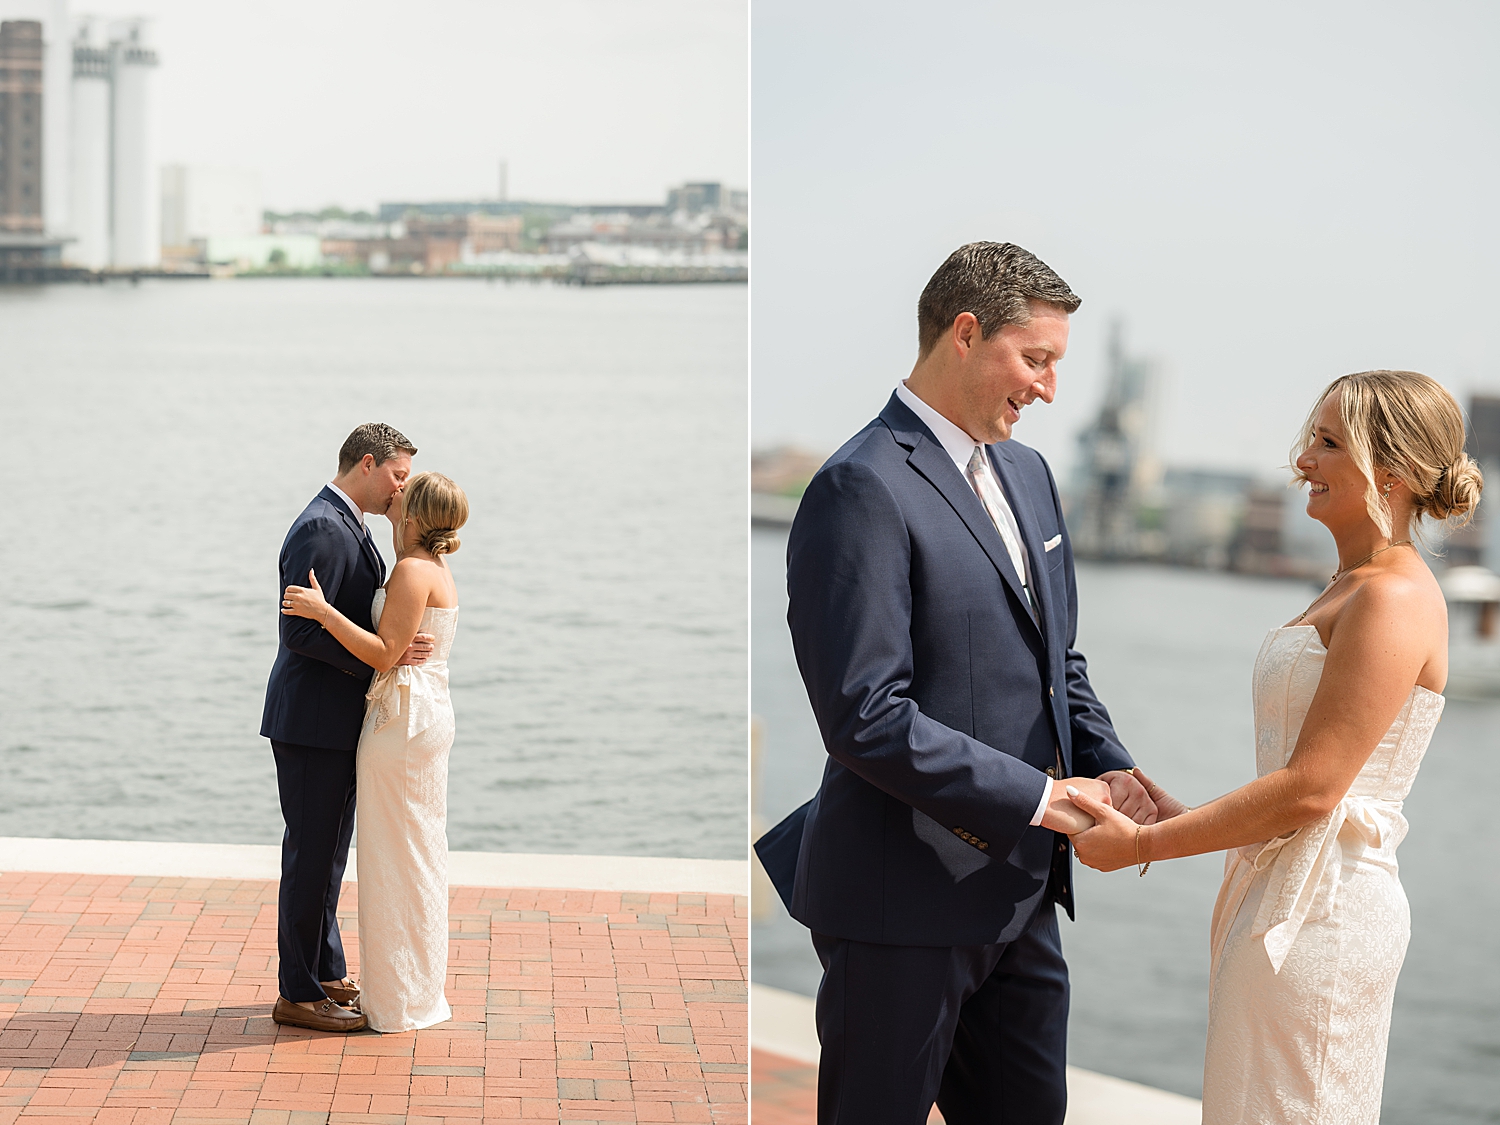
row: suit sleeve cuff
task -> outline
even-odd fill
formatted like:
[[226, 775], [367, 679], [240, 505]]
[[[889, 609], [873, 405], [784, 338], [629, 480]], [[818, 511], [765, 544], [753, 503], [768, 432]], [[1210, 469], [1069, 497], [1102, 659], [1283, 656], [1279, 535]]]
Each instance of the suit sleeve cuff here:
[[1052, 796], [1054, 779], [1047, 777], [1041, 799], [1034, 815], [1030, 822], [1030, 826], [1040, 826]]

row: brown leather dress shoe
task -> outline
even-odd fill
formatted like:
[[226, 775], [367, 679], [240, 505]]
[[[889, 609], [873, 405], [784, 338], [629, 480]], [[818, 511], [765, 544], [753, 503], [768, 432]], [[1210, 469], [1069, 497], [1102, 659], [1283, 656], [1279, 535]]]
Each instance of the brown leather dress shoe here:
[[346, 977], [342, 982], [320, 982], [328, 998], [341, 1005], [358, 1008], [361, 992], [357, 983], [351, 978]]
[[282, 997], [278, 998], [271, 1017], [278, 1024], [328, 1032], [345, 1033], [363, 1030], [367, 1025], [366, 1017], [362, 1013], [342, 1007], [331, 999], [321, 1001], [311, 1010]]

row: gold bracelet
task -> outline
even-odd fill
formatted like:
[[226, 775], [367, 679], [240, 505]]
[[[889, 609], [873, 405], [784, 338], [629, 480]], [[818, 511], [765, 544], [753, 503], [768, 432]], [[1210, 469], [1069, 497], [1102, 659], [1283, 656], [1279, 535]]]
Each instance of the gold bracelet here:
[[1138, 870], [1138, 877], [1144, 877], [1152, 863], [1149, 860], [1142, 866], [1140, 858], [1140, 839], [1143, 825], [1137, 824], [1135, 836], [1135, 843], [1136, 863]]

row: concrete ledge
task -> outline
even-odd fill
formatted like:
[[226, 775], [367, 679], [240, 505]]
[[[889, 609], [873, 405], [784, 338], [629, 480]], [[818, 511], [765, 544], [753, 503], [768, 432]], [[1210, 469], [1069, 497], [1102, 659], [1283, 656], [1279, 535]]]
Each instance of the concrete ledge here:
[[[1070, 1066], [1068, 1070], [1069, 1104], [1065, 1125], [1201, 1125], [1201, 1104], [1198, 1100]], [[753, 982], [750, 991], [751, 1047], [816, 1067], [819, 1049], [815, 1028], [813, 999]]]
[[[454, 851], [449, 856], [450, 885], [513, 888], [545, 888], [662, 893], [700, 893], [749, 895], [749, 861], [620, 856], [562, 855]], [[0, 837], [0, 871], [55, 872], [193, 878], [275, 880], [280, 878], [280, 846], [271, 845], [208, 844]], [[352, 848], [345, 878], [355, 880], [356, 853]]]
[[751, 1045], [755, 1048], [814, 1066], [819, 1062], [820, 1047], [816, 1030], [813, 999], [778, 988], [752, 983], [750, 991], [751, 1015]]

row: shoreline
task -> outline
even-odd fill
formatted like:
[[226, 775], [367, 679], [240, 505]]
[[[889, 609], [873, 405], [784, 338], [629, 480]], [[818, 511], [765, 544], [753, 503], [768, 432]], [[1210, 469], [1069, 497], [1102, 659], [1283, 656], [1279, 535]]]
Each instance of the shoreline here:
[[178, 281], [283, 279], [290, 278], [361, 280], [457, 280], [549, 283], [566, 286], [653, 285], [748, 285], [748, 269], [741, 267], [647, 266], [592, 266], [586, 269], [479, 268], [436, 271], [360, 271], [332, 268], [311, 267], [300, 269], [237, 269], [233, 267], [207, 267], [199, 269], [173, 269], [91, 270], [83, 267], [49, 266], [0, 268], [0, 285], [27, 286], [58, 284], [103, 285], [109, 283], [139, 284], [143, 280], [169, 280]]
[[[619, 891], [678, 894], [693, 893], [749, 895], [749, 861], [653, 857], [449, 851], [449, 885], [535, 889], [563, 887], [602, 892]], [[112, 876], [153, 876], [170, 878], [279, 880], [280, 876], [280, 845], [263, 845], [0, 837], [0, 872], [67, 873]], [[357, 849], [351, 846], [345, 882], [357, 882]]]

